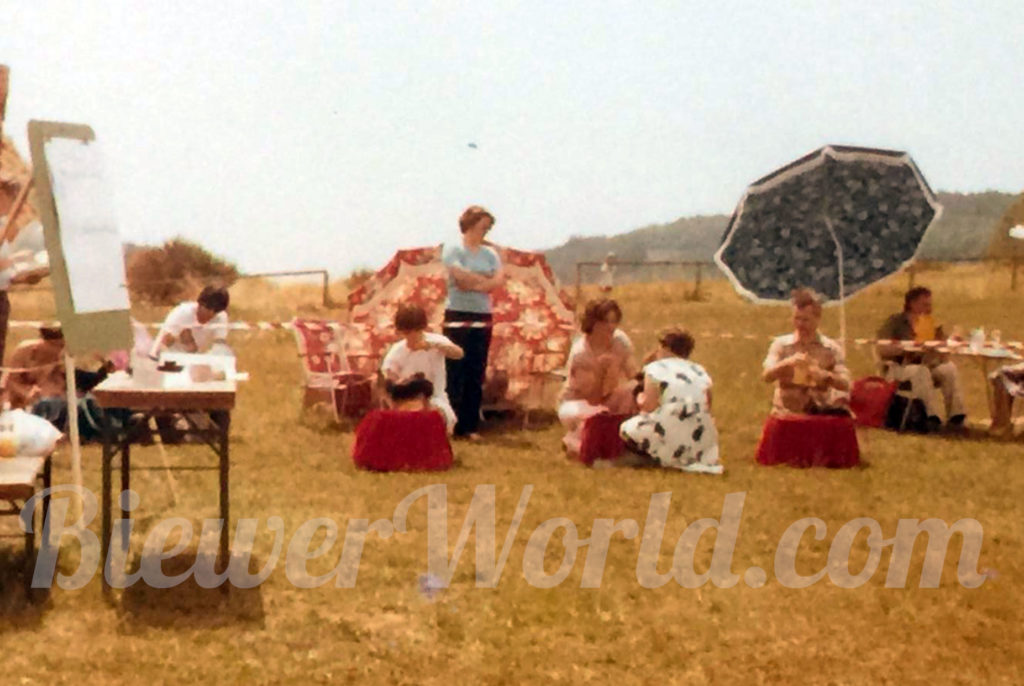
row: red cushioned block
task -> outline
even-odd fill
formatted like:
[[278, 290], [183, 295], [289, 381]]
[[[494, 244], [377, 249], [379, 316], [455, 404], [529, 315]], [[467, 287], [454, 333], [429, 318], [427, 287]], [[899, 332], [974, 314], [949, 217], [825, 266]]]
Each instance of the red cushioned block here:
[[859, 448], [853, 419], [847, 417], [792, 415], [769, 417], [765, 424], [757, 451], [757, 461], [764, 465], [786, 464], [796, 467], [814, 467], [847, 468], [859, 465]]
[[884, 426], [890, 404], [897, 389], [897, 384], [881, 377], [873, 376], [856, 380], [852, 385], [850, 401], [850, 408], [858, 425], [875, 428], [880, 428]]
[[579, 460], [589, 466], [596, 460], [615, 460], [622, 456], [627, 449], [619, 433], [619, 428], [623, 421], [631, 417], [631, 414], [620, 414], [602, 413], [590, 417], [585, 421], [582, 431], [581, 446]]
[[357, 426], [352, 458], [357, 467], [374, 471], [446, 471], [452, 465], [452, 453], [443, 417], [438, 411], [430, 410], [413, 412], [390, 410], [371, 410]]

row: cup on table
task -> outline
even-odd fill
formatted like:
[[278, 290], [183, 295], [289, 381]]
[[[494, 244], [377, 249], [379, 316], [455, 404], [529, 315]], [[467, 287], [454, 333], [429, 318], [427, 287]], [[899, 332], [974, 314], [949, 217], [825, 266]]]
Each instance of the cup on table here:
[[969, 341], [969, 346], [972, 352], [979, 352], [984, 347], [985, 341], [985, 331], [981, 328], [977, 328], [972, 331]]

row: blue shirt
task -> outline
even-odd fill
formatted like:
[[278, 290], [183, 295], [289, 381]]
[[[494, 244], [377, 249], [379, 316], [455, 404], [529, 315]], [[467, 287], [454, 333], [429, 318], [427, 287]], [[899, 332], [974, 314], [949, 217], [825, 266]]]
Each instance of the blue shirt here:
[[449, 269], [454, 266], [473, 273], [492, 277], [501, 267], [500, 259], [496, 251], [487, 246], [481, 246], [474, 251], [467, 248], [460, 244], [445, 245], [442, 252], [442, 260], [445, 266], [449, 268], [447, 309], [458, 311], [480, 313], [491, 313], [490, 293], [463, 290], [458, 287]]

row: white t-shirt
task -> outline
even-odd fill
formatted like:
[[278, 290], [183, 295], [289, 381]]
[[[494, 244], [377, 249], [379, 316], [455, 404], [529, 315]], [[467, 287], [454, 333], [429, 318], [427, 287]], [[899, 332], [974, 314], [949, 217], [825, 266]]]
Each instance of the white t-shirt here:
[[181, 346], [180, 337], [183, 331], [189, 330], [200, 352], [205, 352], [218, 340], [226, 340], [228, 331], [228, 317], [226, 312], [219, 312], [205, 324], [200, 324], [197, 317], [198, 302], [186, 302], [177, 306], [169, 313], [164, 321], [157, 339], [160, 340], [165, 333], [171, 334], [177, 340], [167, 349], [177, 352], [188, 352]]
[[[403, 338], [391, 346], [382, 363], [381, 370], [388, 376], [396, 376], [400, 381], [421, 372], [434, 386], [434, 397], [446, 397], [446, 374], [445, 357], [442, 351], [435, 348], [411, 351]], [[432, 333], [424, 333], [425, 341], [429, 343], [442, 343], [453, 345], [452, 341], [442, 334]]]

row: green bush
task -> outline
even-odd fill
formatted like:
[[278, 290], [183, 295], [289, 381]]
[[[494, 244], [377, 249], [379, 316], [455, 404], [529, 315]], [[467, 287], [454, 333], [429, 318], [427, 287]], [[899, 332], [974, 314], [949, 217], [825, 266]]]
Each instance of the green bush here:
[[133, 298], [157, 305], [170, 305], [192, 298], [206, 285], [231, 286], [239, 276], [237, 267], [211, 253], [199, 245], [181, 238], [173, 238], [160, 247], [146, 246], [131, 246], [126, 252], [126, 269], [129, 288]]

